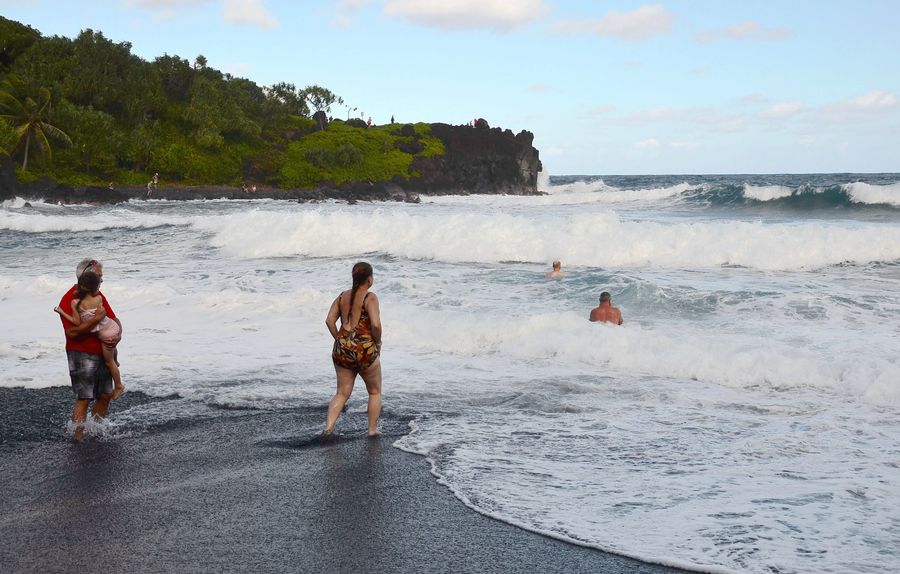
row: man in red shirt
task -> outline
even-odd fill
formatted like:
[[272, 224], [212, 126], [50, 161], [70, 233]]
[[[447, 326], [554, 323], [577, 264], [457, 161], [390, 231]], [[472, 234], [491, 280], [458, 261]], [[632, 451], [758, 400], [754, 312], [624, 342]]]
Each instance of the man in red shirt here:
[[[96, 418], [104, 418], [107, 414], [114, 387], [111, 375], [103, 360], [101, 340], [90, 330], [106, 316], [117, 322], [121, 329], [121, 324], [104, 296], [100, 293], [103, 303], [97, 310], [93, 318], [76, 326], [61, 315], [62, 324], [65, 334], [69, 373], [76, 401], [71, 420], [75, 426], [74, 439], [79, 442], [83, 439], [85, 421], [89, 404], [93, 401], [92, 415]], [[92, 271], [102, 278], [103, 272], [101, 263], [94, 259], [84, 259], [76, 266], [76, 277], [80, 278], [85, 271]], [[61, 299], [58, 308], [65, 310], [71, 309], [71, 303], [76, 297], [77, 283]]]

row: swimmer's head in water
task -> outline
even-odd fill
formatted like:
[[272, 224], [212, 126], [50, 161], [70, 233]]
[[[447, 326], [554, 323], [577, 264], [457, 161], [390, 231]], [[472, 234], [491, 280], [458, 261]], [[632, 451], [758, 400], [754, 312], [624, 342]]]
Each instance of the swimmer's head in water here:
[[609, 302], [611, 301], [611, 294], [608, 292], [603, 291], [605, 292], [602, 292], [599, 299], [600, 303]]
[[561, 268], [561, 262], [558, 260], [557, 260], [553, 262], [552, 266], [555, 271], [559, 271]]

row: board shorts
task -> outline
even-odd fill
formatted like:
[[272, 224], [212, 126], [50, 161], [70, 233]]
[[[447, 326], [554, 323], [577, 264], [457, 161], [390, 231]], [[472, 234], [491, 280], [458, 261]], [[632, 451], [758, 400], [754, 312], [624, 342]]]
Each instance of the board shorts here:
[[67, 350], [68, 366], [73, 391], [77, 400], [94, 400], [102, 394], [112, 393], [114, 389], [114, 382], [102, 356], [78, 351]]

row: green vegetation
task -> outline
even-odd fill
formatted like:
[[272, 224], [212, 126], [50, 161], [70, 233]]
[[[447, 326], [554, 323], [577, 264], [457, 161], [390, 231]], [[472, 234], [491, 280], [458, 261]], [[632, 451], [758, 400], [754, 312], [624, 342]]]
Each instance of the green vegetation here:
[[[415, 124], [415, 135], [409, 136], [402, 135], [403, 129], [400, 125], [377, 126], [366, 129], [351, 126], [339, 121], [332, 121], [325, 130], [315, 132], [289, 145], [285, 162], [281, 170], [281, 181], [285, 187], [308, 187], [324, 181], [340, 184], [350, 181], [389, 181], [398, 176], [407, 179], [412, 175], [409, 171], [414, 155], [426, 157], [444, 154], [443, 143], [436, 137], [429, 135], [429, 126], [425, 124]], [[413, 154], [402, 150], [405, 148], [419, 153]]]
[[310, 85], [301, 89], [287, 82], [263, 87], [207, 66], [207, 59], [199, 54], [193, 62], [167, 54], [148, 62], [132, 54], [129, 42], [114, 43], [98, 31], [84, 30], [76, 38], [46, 37], [28, 26], [0, 17], [0, 155], [16, 159], [20, 181], [46, 176], [72, 185], [145, 184], [155, 171], [166, 184], [240, 185], [243, 180], [283, 187], [311, 187], [323, 182], [380, 181], [416, 176], [410, 170], [414, 157], [444, 154], [442, 142], [429, 134], [428, 124], [367, 127], [360, 120], [324, 122], [333, 105], [343, 105], [343, 100], [322, 86]]

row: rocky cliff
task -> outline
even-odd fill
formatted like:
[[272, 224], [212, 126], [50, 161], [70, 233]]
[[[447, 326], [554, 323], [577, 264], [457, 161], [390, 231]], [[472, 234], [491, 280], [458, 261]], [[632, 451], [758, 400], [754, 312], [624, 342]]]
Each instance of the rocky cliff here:
[[[431, 124], [431, 133], [444, 143], [444, 154], [431, 157], [414, 157], [410, 179], [396, 178], [390, 182], [354, 181], [337, 186], [325, 182], [313, 189], [293, 189], [261, 188], [254, 194], [249, 194], [236, 187], [210, 186], [167, 186], [164, 180], [153, 194], [154, 198], [175, 200], [261, 197], [307, 201], [330, 199], [348, 200], [418, 201], [418, 194], [511, 194], [524, 195], [537, 194], [537, 177], [542, 168], [538, 150], [533, 147], [533, 134], [523, 130], [518, 134], [498, 128], [489, 128], [486, 122], [480, 119], [476, 126], [453, 126], [441, 123]], [[58, 183], [46, 178], [25, 184], [16, 181], [14, 165], [7, 157], [0, 161], [0, 200], [15, 197], [65, 203], [114, 203], [147, 196], [145, 187], [119, 187], [113, 190], [102, 187], [74, 187]], [[403, 126], [413, 138], [402, 151], [415, 155], [418, 149], [413, 126]]]
[[403, 185], [410, 190], [423, 193], [445, 194], [476, 193], [537, 194], [537, 177], [542, 168], [538, 150], [533, 147], [533, 133], [524, 130], [515, 136], [511, 130], [490, 129], [482, 119], [475, 127], [446, 125], [439, 123], [431, 124], [431, 133], [443, 141], [445, 146], [445, 155], [427, 158], [416, 158], [411, 169], [419, 175]]

